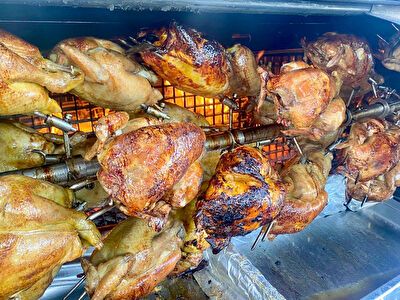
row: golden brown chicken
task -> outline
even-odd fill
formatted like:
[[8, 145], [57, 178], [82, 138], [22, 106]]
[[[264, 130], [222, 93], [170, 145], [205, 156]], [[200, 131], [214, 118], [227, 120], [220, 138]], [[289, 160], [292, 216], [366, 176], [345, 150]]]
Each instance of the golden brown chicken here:
[[390, 198], [394, 191], [397, 184], [398, 163], [400, 156], [400, 128], [385, 121], [376, 119], [370, 119], [352, 125], [349, 136], [347, 141], [338, 146], [337, 149], [343, 149], [341, 154], [344, 158], [344, 165], [337, 170], [347, 177], [347, 190], [350, 196], [358, 200], [363, 200], [366, 195], [370, 201], [381, 201]]
[[[147, 125], [151, 125], [154, 120], [148, 119], [135, 119], [128, 122], [128, 117], [126, 113], [120, 112], [101, 119], [95, 129], [101, 145], [96, 144], [91, 154], [96, 153], [101, 168], [97, 175], [99, 181], [109, 195], [120, 204], [120, 209], [126, 214], [143, 218], [147, 218], [152, 226], [159, 230], [164, 224], [172, 206], [184, 205], [191, 200], [188, 196], [195, 196], [199, 189], [202, 176], [202, 169], [198, 166], [192, 166], [203, 152], [205, 137], [202, 129], [191, 123], [171, 123], [141, 127]], [[112, 137], [112, 133], [116, 131], [122, 125], [121, 135]], [[178, 199], [178, 194], [185, 195], [185, 199]], [[88, 155], [88, 159], [94, 155]]]
[[38, 48], [15, 36], [0, 29], [0, 115], [25, 114], [30, 114], [37, 110], [46, 113], [52, 113], [61, 112], [61, 109], [55, 100], [51, 99], [48, 95], [47, 90], [57, 93], [63, 93], [67, 92], [76, 86], [83, 82], [83, 75], [79, 72], [74, 73], [66, 68], [43, 58]]
[[129, 218], [116, 226], [107, 236], [104, 241], [104, 246], [99, 250], [94, 251], [89, 261], [83, 259], [82, 266], [87, 276], [86, 283], [86, 289], [92, 300], [112, 299], [138, 299], [150, 293], [154, 288], [158, 284], [166, 278], [170, 274], [181, 257], [181, 252], [180, 248], [182, 241], [180, 237], [184, 231], [180, 222], [172, 220], [170, 220], [161, 232], [157, 232], [147, 225], [146, 221], [136, 218]]
[[156, 83], [157, 79], [154, 73], [146, 69], [135, 61], [127, 57], [124, 50], [116, 44], [110, 41], [89, 37], [68, 39], [61, 42], [55, 47], [50, 55], [50, 59], [65, 66], [72, 66], [77, 67], [83, 71], [85, 75], [85, 81], [81, 84], [75, 87], [71, 92], [83, 99], [100, 106], [117, 110], [131, 111], [135, 111], [139, 109], [141, 104], [153, 105], [163, 97], [158, 90], [153, 88], [150, 83]]
[[79, 258], [84, 252], [86, 245], [92, 245], [96, 247], [101, 247], [100, 235], [92, 221], [85, 220], [87, 215], [65, 207], [70, 207], [73, 199], [72, 192], [58, 186], [42, 181], [19, 175], [0, 176], [0, 264], [1, 268], [0, 277], [0, 299], [38, 299], [49, 285], [63, 263]]
[[280, 75], [270, 77], [266, 87], [270, 96], [274, 101], [276, 113], [278, 117], [277, 122], [290, 127], [285, 133], [289, 135], [307, 135], [308, 138], [317, 141], [328, 131], [336, 131], [345, 119], [345, 105], [341, 99], [332, 100], [337, 94], [340, 87], [340, 82], [327, 74], [322, 70], [311, 67], [303, 62], [291, 62], [282, 66]]
[[342, 80], [344, 85], [356, 88], [360, 86], [364, 82], [366, 82], [373, 68], [373, 58], [368, 43], [362, 39], [353, 35], [345, 34], [338, 34], [334, 32], [328, 32], [323, 35], [313, 42], [308, 43], [308, 44], [303, 41], [303, 46], [306, 56], [312, 61], [313, 65], [323, 70], [329, 74], [335, 71]]
[[319, 146], [307, 145], [302, 145], [303, 152], [308, 161], [304, 163], [300, 162], [300, 157], [296, 157], [289, 161], [280, 174], [286, 187], [287, 193], [281, 210], [275, 220], [271, 228], [269, 238], [273, 238], [275, 235], [282, 234], [294, 233], [302, 230], [311, 223], [327, 204], [328, 200], [328, 195], [325, 189], [325, 184], [331, 168], [332, 154], [327, 155], [321, 150]]
[[42, 165], [44, 162], [43, 158], [40, 154], [31, 152], [34, 150], [39, 150], [47, 154], [52, 154], [55, 150], [55, 145], [34, 130], [21, 124], [3, 121], [0, 121], [0, 151], [2, 154], [0, 157], [0, 172], [10, 171], [12, 170], [35, 167]]
[[214, 97], [222, 99], [225, 96], [231, 96], [235, 93], [240, 96], [257, 96], [259, 92], [259, 78], [256, 70], [257, 66], [253, 53], [246, 47], [239, 45], [235, 45], [231, 48], [225, 49], [217, 42], [205, 39], [202, 34], [193, 29], [187, 29], [173, 22], [168, 28], [164, 28], [151, 33], [156, 35], [158, 39], [153, 43], [153, 47], [142, 52], [141, 55], [146, 64], [152, 68], [159, 76], [167, 80], [173, 85], [182, 90], [187, 92], [206, 97]]
[[274, 219], [279, 212], [285, 195], [284, 187], [277, 173], [273, 170], [268, 161], [259, 151], [253, 148], [241, 146], [223, 155], [218, 163], [215, 174], [210, 181], [209, 186], [204, 195], [198, 200], [195, 221], [199, 229], [204, 229], [208, 235], [207, 241], [211, 244], [213, 251], [217, 253], [229, 244], [231, 236], [245, 235]]
[[398, 127], [381, 120], [375, 119], [370, 119], [365, 121], [356, 123], [352, 125], [348, 141], [336, 147], [339, 149], [344, 149], [345, 164], [344, 169], [345, 174], [354, 180], [363, 182], [377, 177], [385, 173], [394, 167], [397, 163], [399, 159], [400, 151], [399, 145], [400, 141], [400, 131]]

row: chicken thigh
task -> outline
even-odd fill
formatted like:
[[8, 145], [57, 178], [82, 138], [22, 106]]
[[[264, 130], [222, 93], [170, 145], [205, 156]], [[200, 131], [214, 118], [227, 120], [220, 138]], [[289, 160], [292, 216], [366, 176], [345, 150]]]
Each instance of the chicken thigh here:
[[50, 55], [50, 59], [65, 66], [72, 66], [77, 67], [83, 71], [85, 75], [85, 81], [81, 84], [75, 87], [71, 92], [79, 97], [96, 105], [117, 110], [132, 111], [137, 111], [141, 104], [152, 105], [162, 98], [161, 93], [150, 85], [157, 81], [157, 77], [153, 73], [125, 55], [125, 51], [120, 47], [110, 41], [89, 37], [68, 39], [61, 42], [55, 47]]
[[61, 187], [42, 181], [19, 175], [8, 175], [0, 178], [0, 244], [0, 299], [14, 298], [19, 299], [38, 299], [49, 285], [63, 263], [79, 258], [84, 253], [86, 246], [91, 245], [97, 247], [101, 246], [100, 234], [93, 223], [87, 220], [85, 214], [68, 208], [72, 205], [72, 192]]

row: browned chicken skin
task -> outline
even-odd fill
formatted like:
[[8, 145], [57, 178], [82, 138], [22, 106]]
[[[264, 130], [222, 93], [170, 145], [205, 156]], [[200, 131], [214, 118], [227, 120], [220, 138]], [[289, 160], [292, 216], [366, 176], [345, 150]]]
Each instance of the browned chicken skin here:
[[0, 115], [25, 114], [31, 114], [35, 111], [40, 111], [46, 113], [62, 112], [56, 101], [50, 98], [46, 89], [52, 92], [61, 93], [67, 92], [76, 86], [83, 82], [83, 74], [78, 72], [74, 74], [66, 68], [43, 58], [39, 52], [38, 48], [7, 32], [0, 30]]
[[345, 157], [344, 166], [338, 168], [339, 172], [344, 174], [348, 178], [347, 183], [347, 191], [352, 198], [359, 200], [363, 200], [366, 195], [370, 201], [381, 201], [386, 200], [392, 196], [398, 183], [399, 170], [398, 163], [400, 156], [400, 128], [385, 121], [374, 119], [370, 119], [352, 125], [348, 141], [343, 143], [336, 148], [343, 149], [341, 155]]
[[96, 247], [101, 247], [100, 234], [93, 223], [87, 220], [85, 214], [68, 208], [72, 205], [73, 196], [71, 191], [44, 181], [18, 175], [8, 175], [0, 178], [0, 262], [1, 269], [0, 276], [0, 299], [8, 299], [14, 297], [18, 299], [38, 299], [49, 285], [63, 263], [79, 258], [83, 254], [87, 243]]
[[327, 32], [315, 41], [307, 44], [303, 42], [303, 46], [306, 56], [312, 61], [313, 65], [329, 73], [335, 71], [342, 80], [344, 85], [353, 87], [354, 88], [358, 87], [369, 78], [373, 65], [373, 61], [371, 52], [367, 42], [353, 35], [345, 34], [339, 34], [332, 32]]
[[208, 235], [207, 241], [209, 241], [215, 253], [219, 252], [228, 244], [231, 237], [241, 235], [245, 235], [274, 219], [279, 212], [285, 195], [284, 187], [278, 176], [269, 164], [268, 159], [257, 150], [253, 148], [242, 146], [222, 156], [217, 166], [215, 174], [211, 180], [204, 196], [197, 201], [197, 212], [195, 220], [198, 227], [204, 229]]
[[273, 238], [275, 235], [293, 233], [300, 231], [310, 224], [326, 205], [328, 201], [328, 195], [324, 189], [331, 168], [332, 154], [325, 155], [324, 151], [317, 146], [306, 145], [302, 146], [305, 157], [309, 160], [305, 163], [299, 162], [299, 157], [296, 157], [287, 163], [286, 167], [281, 171], [281, 176], [287, 190], [287, 194], [283, 203], [282, 209], [275, 220], [270, 232], [270, 238]]
[[124, 50], [116, 44], [110, 41], [89, 37], [85, 37], [65, 40], [59, 43], [53, 50], [49, 58], [56, 62], [68, 66], [73, 66], [77, 67], [83, 71], [85, 75], [85, 81], [80, 85], [74, 88], [71, 92], [81, 98], [100, 106], [117, 110], [134, 111], [138, 110], [141, 104], [145, 104], [152, 105], [162, 98], [161, 93], [152, 87], [150, 83], [154, 84], [157, 79], [153, 73], [125, 55]]
[[380, 40], [379, 42], [380, 46], [381, 55], [378, 55], [380, 60], [381, 60], [383, 66], [390, 70], [400, 72], [400, 32], [398, 32], [390, 38], [389, 43], [384, 43], [384, 42]]
[[311, 67], [305, 63], [301, 62], [293, 62], [283, 65], [281, 69], [281, 74], [277, 76], [272, 76], [268, 79], [266, 87], [270, 96], [274, 101], [276, 113], [278, 117], [277, 122], [290, 127], [284, 134], [291, 135], [306, 135], [309, 139], [318, 140], [328, 132], [337, 130], [344, 120], [346, 107], [343, 101], [339, 98], [332, 101], [338, 92], [339, 84], [335, 79], [321, 70]]
[[[101, 168], [97, 175], [99, 181], [108, 194], [120, 204], [120, 209], [126, 214], [143, 218], [148, 218], [151, 225], [159, 231], [165, 222], [171, 207], [176, 205], [181, 206], [192, 200], [199, 190], [203, 171], [196, 161], [203, 152], [205, 137], [202, 129], [191, 123], [172, 123], [141, 127], [145, 125], [152, 125], [134, 118], [134, 126], [128, 122], [126, 128], [131, 128], [126, 132], [122, 128], [122, 134], [111, 138], [105, 142], [103, 148], [98, 148], [98, 144], [94, 146]], [[99, 129], [102, 136], [111, 136], [111, 132], [105, 133], [101, 130], [104, 123], [108, 129], [107, 124], [117, 124], [119, 118], [125, 118], [127, 113], [116, 113], [104, 118], [99, 121]], [[183, 193], [185, 198], [179, 198]], [[144, 120], [152, 122], [149, 118]]]
[[138, 299], [143, 297], [150, 293], [153, 289], [171, 273], [181, 256], [180, 246], [182, 242], [180, 237], [183, 232], [182, 224], [178, 221], [170, 220], [162, 231], [158, 233], [148, 226], [145, 221], [137, 218], [129, 218], [116, 226], [107, 236], [104, 241], [104, 246], [99, 250], [95, 250], [91, 256], [89, 261], [83, 260], [82, 265], [87, 277], [86, 282], [86, 289], [92, 300], [99, 300], [106, 299], [110, 300], [129, 299]]
[[193, 29], [186, 29], [173, 22], [168, 28], [163, 28], [155, 32], [158, 38], [153, 44], [156, 49], [149, 49], [142, 52], [141, 55], [146, 64], [150, 66], [157, 74], [181, 90], [205, 97], [213, 97], [222, 98], [225, 96], [231, 96], [235, 93], [241, 96], [257, 96], [259, 92], [259, 78], [257, 74], [257, 65], [253, 53], [246, 47], [239, 45], [235, 45], [231, 48], [225, 49], [218, 43], [214, 41], [210, 41], [202, 37], [202, 34]]

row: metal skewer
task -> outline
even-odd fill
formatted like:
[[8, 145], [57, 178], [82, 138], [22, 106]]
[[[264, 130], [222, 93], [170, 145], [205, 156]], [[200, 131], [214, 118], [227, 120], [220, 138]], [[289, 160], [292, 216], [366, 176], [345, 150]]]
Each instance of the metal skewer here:
[[254, 250], [259, 241], [261, 236], [262, 236], [261, 242], [262, 241], [264, 241], [266, 236], [268, 235], [273, 226], [275, 222], [275, 220], [272, 220], [269, 224], [265, 225], [262, 227], [251, 248], [251, 250]]
[[79, 300], [83, 300], [87, 293], [86, 292], [85, 290], [80, 296], [78, 299]]
[[384, 43], [389, 44], [385, 39], [378, 34], [376, 34], [377, 37], [384, 42]]
[[82, 285], [82, 284], [86, 279], [86, 275], [83, 275], [82, 277], [73, 287], [63, 298], [63, 300], [67, 300], [78, 287]]
[[275, 223], [275, 220], [272, 220], [268, 225], [268, 226], [263, 236], [261, 241], [263, 242], [265, 239], [267, 235], [268, 235], [272, 228]]
[[394, 23], [391, 23], [391, 24], [398, 33], [399, 29]]

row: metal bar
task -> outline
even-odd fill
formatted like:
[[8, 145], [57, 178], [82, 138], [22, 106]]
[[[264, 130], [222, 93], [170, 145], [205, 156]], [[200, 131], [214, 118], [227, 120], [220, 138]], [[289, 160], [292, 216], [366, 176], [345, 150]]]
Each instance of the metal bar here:
[[[97, 160], [87, 161], [80, 157], [69, 159], [62, 163], [46, 166], [0, 173], [0, 176], [15, 174], [19, 174], [38, 179], [49, 181], [54, 183], [65, 184], [69, 182], [84, 178], [95, 176], [100, 167], [100, 166]], [[282, 126], [278, 125], [266, 125], [257, 127], [244, 129], [240, 129], [214, 134], [207, 136], [205, 146], [206, 150], [209, 151], [220, 149], [225, 149], [236, 144], [242, 145], [246, 144], [250, 144], [269, 139], [282, 135], [281, 132]]]

